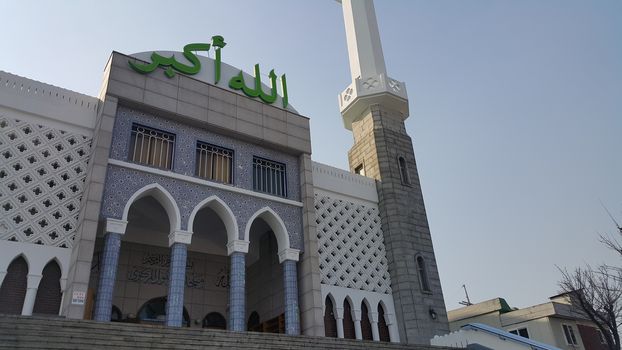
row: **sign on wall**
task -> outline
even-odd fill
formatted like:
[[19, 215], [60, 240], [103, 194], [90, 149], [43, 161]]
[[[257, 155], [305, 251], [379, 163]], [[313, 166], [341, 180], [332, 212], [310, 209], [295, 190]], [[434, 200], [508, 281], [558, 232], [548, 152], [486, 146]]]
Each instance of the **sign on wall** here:
[[[201, 61], [195, 52], [208, 52], [213, 48], [215, 52], [214, 67], [214, 74], [213, 81], [216, 86], [220, 83], [222, 71], [222, 64], [221, 51], [227, 45], [222, 36], [217, 35], [212, 37], [211, 43], [193, 43], [185, 45], [183, 49], [183, 57], [191, 64], [186, 64], [178, 61], [175, 55], [167, 56], [161, 55], [154, 51], [150, 54], [151, 63], [143, 64], [134, 63], [131, 59], [128, 62], [131, 68], [137, 72], [143, 74], [148, 74], [160, 67], [165, 68], [164, 73], [168, 78], [172, 78], [178, 73], [182, 73], [188, 75], [197, 75], [201, 70]], [[268, 92], [265, 91], [261, 80], [261, 76], [259, 64], [255, 64], [254, 69], [254, 75], [252, 84], [247, 84], [244, 78], [244, 73], [241, 69], [238, 74], [231, 77], [228, 82], [228, 88], [240, 91], [252, 98], [258, 98], [262, 101], [269, 104], [274, 104], [277, 100], [278, 95], [277, 88], [277, 80], [280, 81], [282, 108], [288, 107], [288, 98], [286, 77], [284, 73], [279, 78], [272, 68], [268, 75], [269, 81]]]

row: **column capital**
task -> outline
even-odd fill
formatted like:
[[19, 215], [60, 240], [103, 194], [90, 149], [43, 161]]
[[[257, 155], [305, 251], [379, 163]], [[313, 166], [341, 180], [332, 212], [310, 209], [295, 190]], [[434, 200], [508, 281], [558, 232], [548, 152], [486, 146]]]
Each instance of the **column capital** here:
[[335, 307], [336, 318], [339, 319], [343, 319], [344, 317], [344, 308], [342, 307]]
[[251, 242], [244, 240], [233, 240], [227, 243], [227, 254], [230, 255], [235, 252], [240, 252], [245, 254], [248, 253], [249, 247], [249, 243]]
[[375, 323], [379, 322], [378, 321], [378, 316], [379, 316], [378, 312], [369, 312], [369, 314], [370, 322]]
[[124, 220], [117, 219], [111, 218], [107, 218], [106, 221], [106, 232], [117, 233], [123, 235], [125, 232], [127, 227], [128, 221]]
[[384, 314], [385, 322], [387, 325], [388, 326], [392, 325], [394, 322], [394, 314], [390, 313], [386, 313]]
[[299, 261], [300, 250], [291, 248], [286, 248], [278, 252], [279, 259], [279, 263], [282, 263], [287, 260], [291, 260], [297, 262]]
[[353, 308], [352, 312], [352, 316], [355, 322], [356, 321], [361, 321], [362, 317], [362, 311], [360, 310], [354, 310]]
[[182, 243], [188, 245], [190, 245], [193, 232], [187, 231], [178, 230], [170, 233], [168, 237], [169, 239], [169, 247], [176, 243]]

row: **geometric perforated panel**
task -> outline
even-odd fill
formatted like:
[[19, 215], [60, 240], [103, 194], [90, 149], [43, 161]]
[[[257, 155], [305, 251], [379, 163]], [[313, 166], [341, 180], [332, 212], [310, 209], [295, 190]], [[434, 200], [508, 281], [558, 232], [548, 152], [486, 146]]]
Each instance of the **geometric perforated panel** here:
[[0, 239], [71, 248], [73, 243], [88, 160], [91, 139], [84, 136], [1, 116], [0, 117]]
[[377, 208], [357, 204], [316, 194], [314, 201], [320, 265], [321, 283], [323, 284], [387, 294], [391, 293], [391, 284], [379, 213]]

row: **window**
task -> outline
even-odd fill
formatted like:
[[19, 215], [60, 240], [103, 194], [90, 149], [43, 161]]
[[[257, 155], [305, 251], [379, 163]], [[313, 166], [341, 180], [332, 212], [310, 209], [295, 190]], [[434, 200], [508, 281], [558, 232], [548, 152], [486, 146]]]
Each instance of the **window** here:
[[516, 335], [518, 335], [525, 338], [529, 338], [529, 334], [527, 328], [518, 328], [520, 329], [511, 330], [508, 332]]
[[399, 157], [398, 158], [398, 165], [399, 167], [402, 184], [407, 185], [411, 185], [408, 171], [405, 159], [401, 156]]
[[562, 324], [562, 326], [567, 344], [570, 345], [578, 345], [578, 343], [573, 329], [571, 325], [566, 324]]
[[286, 169], [285, 164], [280, 163], [257, 157], [253, 157], [253, 190], [283, 197], [287, 196], [286, 175]]
[[200, 142], [197, 143], [196, 156], [196, 175], [203, 178], [224, 183], [231, 184], [233, 179], [232, 169], [233, 157], [233, 151], [229, 149], [224, 148], [205, 143]]
[[132, 126], [130, 152], [129, 157], [131, 161], [138, 163], [165, 169], [172, 169], [172, 164], [175, 141], [175, 135], [154, 129], [135, 124]]
[[419, 274], [420, 283], [422, 290], [427, 292], [431, 292], [431, 291], [427, 274], [426, 266], [423, 257], [419, 256], [416, 258], [418, 274]]
[[365, 176], [365, 170], [363, 164], [359, 164], [354, 170], [355, 174], [356, 174], [360, 175]]

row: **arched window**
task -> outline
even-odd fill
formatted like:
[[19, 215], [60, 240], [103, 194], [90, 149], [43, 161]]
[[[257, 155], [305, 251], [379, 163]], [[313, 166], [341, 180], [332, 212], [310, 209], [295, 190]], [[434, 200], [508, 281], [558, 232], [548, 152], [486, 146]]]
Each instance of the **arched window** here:
[[247, 330], [250, 331], [262, 331], [259, 329], [257, 329], [260, 324], [260, 319], [259, 314], [255, 311], [253, 311], [249, 317], [247, 323]]
[[325, 330], [325, 336], [330, 337], [337, 338], [337, 329], [336, 318], [334, 312], [334, 307], [331, 298], [327, 295], [325, 302], [324, 324]]
[[122, 313], [120, 309], [117, 306], [113, 305], [112, 306], [111, 317], [111, 321], [114, 322], [118, 322], [122, 321]]
[[409, 185], [411, 184], [408, 170], [406, 162], [404, 158], [405, 157], [399, 156], [398, 159], [398, 165], [399, 167], [401, 180], [403, 185]]
[[418, 256], [416, 259], [417, 264], [417, 268], [419, 276], [420, 284], [423, 291], [429, 292], [431, 291], [429, 282], [428, 277], [425, 261], [422, 256]]
[[24, 301], [27, 287], [28, 264], [24, 258], [20, 256], [12, 261], [8, 268], [2, 284], [0, 287], [0, 313], [21, 315]]
[[344, 301], [344, 315], [343, 322], [344, 334], [344, 338], [349, 339], [356, 339], [355, 331], [354, 322], [352, 315], [352, 309], [349, 301], [346, 298]]
[[226, 321], [225, 317], [221, 314], [217, 312], [212, 312], [207, 314], [203, 320], [202, 324], [203, 328], [218, 329], [226, 329]]
[[[145, 303], [139, 310], [138, 315], [138, 319], [142, 321], [149, 323], [164, 323], [166, 319], [166, 297], [158, 297], [150, 300]], [[185, 307], [183, 309], [183, 325], [190, 328], [190, 320], [189, 315]]]
[[365, 340], [373, 340], [372, 329], [371, 322], [370, 322], [368, 309], [366, 303], [363, 301], [361, 305], [361, 311], [362, 309], [361, 318], [361, 324], [362, 338]]
[[385, 319], [385, 311], [381, 303], [378, 306], [378, 325], [380, 342], [381, 341], [389, 342], [390, 340], [390, 336], [388, 326]]
[[62, 295], [60, 287], [61, 270], [56, 261], [51, 261], [44, 267], [42, 274], [42, 278], [39, 284], [33, 310], [33, 314], [43, 314], [58, 315], [60, 307]]

